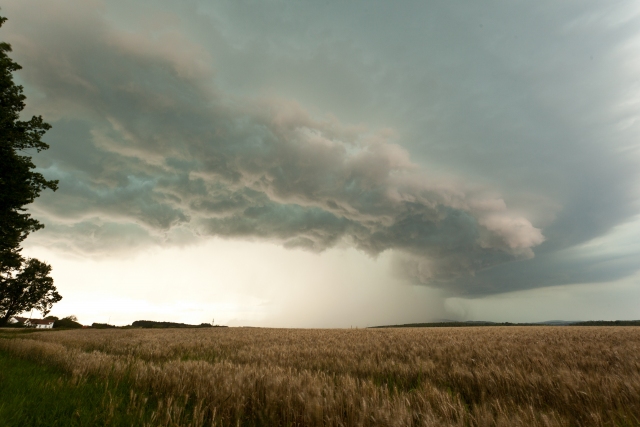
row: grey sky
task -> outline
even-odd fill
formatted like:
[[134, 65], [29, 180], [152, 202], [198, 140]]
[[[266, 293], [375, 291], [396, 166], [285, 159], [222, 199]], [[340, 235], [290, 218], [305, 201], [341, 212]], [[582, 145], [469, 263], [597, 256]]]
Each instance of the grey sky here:
[[[46, 135], [52, 149], [36, 158], [48, 178], [60, 179], [60, 191], [42, 196], [32, 209], [47, 226], [30, 240], [32, 246], [96, 260], [199, 245], [218, 237], [313, 252], [318, 260], [313, 269], [333, 268], [321, 253], [351, 248], [378, 268], [383, 268], [388, 279], [434, 289], [431, 298], [476, 298], [558, 286], [635, 280], [640, 248], [623, 240], [638, 231], [638, 148], [640, 9], [632, 2], [403, 2], [211, 2], [110, 2], [11, 0], [2, 9], [9, 20], [2, 32], [24, 69], [18, 76], [27, 89], [29, 113], [41, 114], [55, 127]], [[399, 287], [386, 289], [390, 298], [404, 293]], [[402, 304], [396, 304], [387, 317], [400, 316]], [[431, 317], [448, 315], [444, 304]], [[303, 292], [295, 302], [305, 306]]]

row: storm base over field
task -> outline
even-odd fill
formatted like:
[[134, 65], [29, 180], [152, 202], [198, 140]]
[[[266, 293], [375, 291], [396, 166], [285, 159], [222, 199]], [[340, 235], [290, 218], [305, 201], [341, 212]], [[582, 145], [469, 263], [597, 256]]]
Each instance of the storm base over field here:
[[92, 322], [127, 323], [139, 319], [281, 326], [346, 327], [443, 319], [521, 321], [638, 318], [640, 244], [638, 154], [640, 8], [634, 2], [561, 4], [545, 0], [534, 4], [494, 2], [462, 5], [446, 2], [408, 2], [398, 6], [385, 2], [159, 2], [9, 0], [3, 6], [3, 39], [12, 44], [14, 59], [24, 68], [16, 75], [27, 96], [26, 114], [42, 115], [53, 127], [45, 138], [52, 148], [33, 157], [41, 174], [60, 181], [58, 192], [46, 192], [28, 209], [47, 227], [28, 238], [25, 253], [48, 259], [63, 299], [54, 310]]

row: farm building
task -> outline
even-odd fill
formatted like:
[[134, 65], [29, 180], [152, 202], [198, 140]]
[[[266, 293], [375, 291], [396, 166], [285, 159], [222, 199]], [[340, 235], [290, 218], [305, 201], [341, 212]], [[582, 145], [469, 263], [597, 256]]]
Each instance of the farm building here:
[[49, 329], [53, 328], [54, 320], [46, 319], [30, 319], [22, 317], [13, 317], [9, 323], [21, 323], [27, 327], [31, 327], [41, 329]]

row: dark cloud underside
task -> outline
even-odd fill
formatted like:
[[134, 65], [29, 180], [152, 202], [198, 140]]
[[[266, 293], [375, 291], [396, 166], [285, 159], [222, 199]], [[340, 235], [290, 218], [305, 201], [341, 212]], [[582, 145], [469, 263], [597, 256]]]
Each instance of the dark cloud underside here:
[[[10, 6], [20, 24], [10, 28], [16, 59], [25, 67], [20, 75], [32, 93], [35, 106], [55, 127], [47, 136], [52, 148], [37, 159], [47, 177], [62, 181], [58, 193], [43, 195], [33, 209], [48, 225], [42, 236], [50, 245], [93, 253], [116, 252], [160, 244], [182, 244], [209, 236], [276, 241], [288, 247], [317, 251], [346, 244], [373, 256], [391, 250], [398, 254], [396, 268], [415, 283], [446, 287], [461, 293], [476, 294], [612, 277], [612, 263], [590, 273], [567, 275], [567, 269], [584, 265], [555, 258], [554, 253], [600, 235], [635, 214], [635, 162], [618, 154], [630, 135], [611, 131], [637, 111], [613, 112], [624, 86], [590, 86], [591, 82], [604, 80], [616, 61], [577, 74], [578, 55], [603, 55], [632, 32], [629, 21], [616, 26], [617, 31], [600, 31], [609, 41], [594, 39], [587, 50], [570, 51], [571, 40], [591, 25], [571, 16], [572, 10], [541, 5], [534, 13], [546, 34], [543, 42], [535, 42], [538, 30], [480, 10], [435, 4], [427, 12], [416, 5], [391, 13], [378, 3], [372, 17], [356, 29], [348, 26], [334, 4], [311, 14], [295, 6], [286, 9], [296, 20], [274, 6], [255, 6], [253, 12], [222, 2], [216, 17], [188, 2], [181, 12], [193, 17], [193, 31], [180, 30], [169, 12], [160, 25], [142, 25], [133, 30], [107, 16], [99, 3], [40, 3], [37, 17], [18, 4]], [[260, 82], [275, 89], [253, 97], [251, 82]], [[514, 17], [523, 12], [518, 5], [495, 9]], [[331, 22], [325, 32], [314, 21], [316, 14]], [[366, 122], [369, 113], [376, 126], [350, 125], [351, 119]], [[298, 94], [307, 106], [315, 99], [321, 114], [297, 102]], [[197, 43], [191, 38], [200, 28], [210, 32]], [[625, 272], [632, 272], [631, 263], [622, 260]], [[384, 126], [402, 126], [402, 133]], [[268, 36], [260, 37], [260, 22]], [[515, 284], [518, 274], [528, 276]]]

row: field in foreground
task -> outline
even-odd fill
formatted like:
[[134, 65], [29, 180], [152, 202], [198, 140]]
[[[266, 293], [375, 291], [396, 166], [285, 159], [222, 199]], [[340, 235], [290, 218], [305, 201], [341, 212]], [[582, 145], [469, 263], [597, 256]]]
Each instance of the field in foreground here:
[[[640, 327], [486, 327], [474, 328], [331, 330], [303, 330], [232, 328], [172, 330], [79, 330], [0, 334], [0, 364], [19, 361], [37, 366], [58, 378], [41, 386], [58, 387], [59, 399], [70, 394], [69, 388], [90, 387], [99, 414], [108, 414], [113, 421], [94, 419], [94, 425], [130, 425], [131, 415], [140, 414], [136, 425], [185, 426], [604, 426], [640, 426]], [[0, 372], [0, 403], [8, 399], [7, 375]]]

